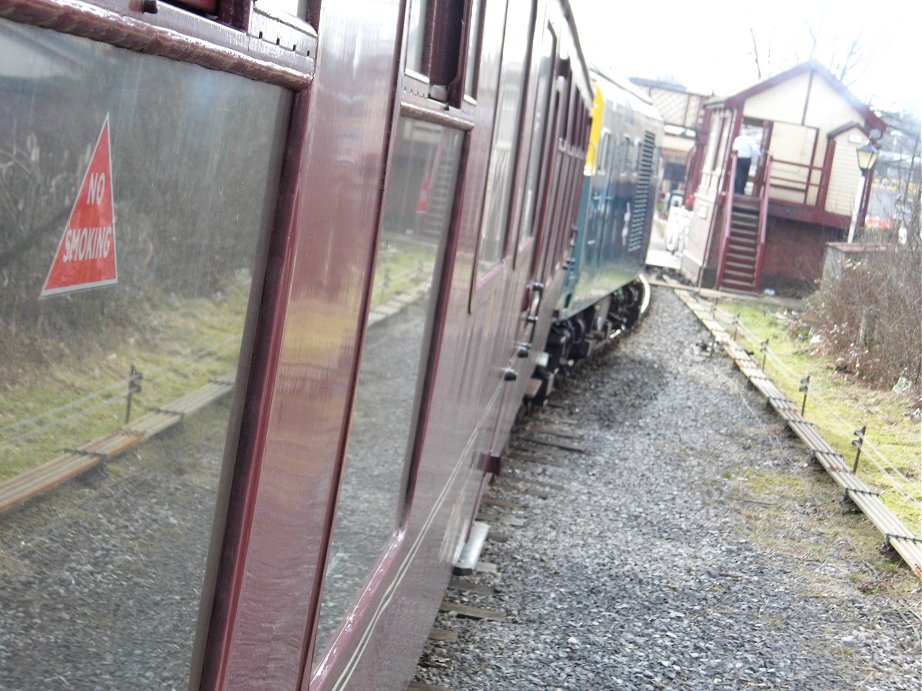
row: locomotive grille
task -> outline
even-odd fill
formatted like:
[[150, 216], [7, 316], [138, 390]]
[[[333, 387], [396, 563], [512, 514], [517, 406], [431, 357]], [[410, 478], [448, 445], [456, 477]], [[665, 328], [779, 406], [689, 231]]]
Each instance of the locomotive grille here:
[[655, 148], [655, 136], [647, 131], [644, 136], [638, 173], [637, 184], [634, 196], [627, 247], [629, 254], [643, 249], [646, 221], [649, 213], [650, 199], [650, 187], [653, 171], [653, 163]]

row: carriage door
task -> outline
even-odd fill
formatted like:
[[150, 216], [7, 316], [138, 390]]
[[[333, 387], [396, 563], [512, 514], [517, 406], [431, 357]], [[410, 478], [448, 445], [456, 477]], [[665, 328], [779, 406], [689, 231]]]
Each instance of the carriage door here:
[[559, 101], [559, 91], [552, 89], [554, 65], [557, 52], [557, 41], [551, 26], [538, 20], [535, 30], [535, 42], [536, 50], [532, 52], [530, 82], [535, 84], [535, 94], [531, 118], [525, 121], [531, 123], [527, 168], [525, 173], [523, 198], [518, 230], [515, 258], [516, 268], [529, 266], [528, 280], [523, 298], [524, 324], [524, 334], [520, 335], [519, 342], [530, 345], [534, 340], [537, 317], [543, 295], [543, 271], [538, 270], [543, 265], [541, 249], [544, 233], [538, 231], [542, 225], [553, 180], [546, 173], [554, 159], [553, 146], [556, 123], [556, 105]]
[[444, 312], [442, 306], [450, 286], [455, 200], [462, 163], [467, 123], [441, 114], [445, 105], [461, 95], [442, 88], [445, 72], [454, 73], [458, 66], [439, 63], [439, 56], [459, 54], [434, 43], [439, 32], [424, 33], [433, 3], [410, 2], [403, 95], [430, 93], [426, 105], [403, 103], [395, 123], [374, 261], [363, 345], [345, 455], [333, 519], [332, 540], [327, 553], [316, 626], [317, 630], [310, 671], [311, 685], [323, 683], [334, 650], [353, 646], [357, 620], [369, 615], [382, 594], [374, 575], [387, 569], [388, 557], [404, 549], [405, 520], [412, 492], [413, 470], [426, 420]]

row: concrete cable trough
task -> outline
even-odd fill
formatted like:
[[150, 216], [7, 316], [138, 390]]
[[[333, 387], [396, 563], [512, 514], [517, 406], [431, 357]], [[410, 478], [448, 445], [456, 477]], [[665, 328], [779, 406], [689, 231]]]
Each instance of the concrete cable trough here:
[[802, 417], [798, 409], [773, 383], [745, 349], [734, 340], [714, 317], [710, 304], [693, 295], [691, 291], [675, 287], [675, 292], [710, 332], [749, 380], [767, 399], [768, 403], [786, 423], [788, 427], [810, 449], [812, 456], [844, 490], [847, 498], [862, 511], [885, 537], [885, 542], [899, 554], [917, 576], [922, 580], [922, 539], [916, 536], [881, 501], [879, 492], [875, 491], [856, 476], [843, 457], [820, 435], [811, 422]]

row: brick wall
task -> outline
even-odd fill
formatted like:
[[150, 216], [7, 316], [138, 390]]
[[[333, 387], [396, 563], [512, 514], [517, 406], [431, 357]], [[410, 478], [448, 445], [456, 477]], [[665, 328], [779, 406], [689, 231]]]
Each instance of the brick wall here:
[[841, 230], [769, 216], [765, 259], [763, 267], [763, 286], [770, 286], [774, 283], [787, 284], [792, 283], [812, 284], [821, 277], [826, 243], [841, 240], [845, 232]]

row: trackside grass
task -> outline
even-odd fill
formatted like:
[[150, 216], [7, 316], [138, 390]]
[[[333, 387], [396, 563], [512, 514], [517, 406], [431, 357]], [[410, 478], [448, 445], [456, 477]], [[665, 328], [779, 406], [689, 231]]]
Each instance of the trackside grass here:
[[[756, 303], [738, 303], [719, 307], [718, 314], [730, 334], [736, 333], [737, 340], [753, 353], [753, 358], [762, 363], [761, 343], [768, 340], [768, 351], [764, 366], [766, 373], [786, 396], [797, 405], [802, 405], [804, 395], [800, 390], [802, 377], [810, 376], [808, 396], [804, 416], [815, 425], [820, 434], [851, 464], [857, 454], [853, 442], [856, 428], [866, 427], [865, 444], [858, 466], [858, 475], [869, 485], [882, 492], [882, 500], [917, 536], [922, 535], [922, 461], [920, 457], [920, 420], [910, 411], [911, 395], [871, 389], [837, 371], [833, 361], [817, 354], [808, 334], [791, 334], [792, 315], [777, 307]], [[739, 317], [740, 326], [734, 327], [733, 316]]]
[[60, 347], [54, 358], [28, 367], [14, 382], [6, 382], [3, 388], [4, 405], [0, 415], [0, 481], [7, 480], [53, 459], [67, 447], [76, 447], [112, 432], [124, 424], [129, 371], [132, 364], [145, 376], [140, 382], [142, 391], [133, 395], [131, 418], [136, 419], [152, 408], [164, 406], [206, 384], [213, 378], [235, 372], [249, 289], [249, 281], [230, 287], [225, 294], [211, 298], [177, 299], [173, 305], [163, 304], [146, 312], [144, 329], [118, 343], [84, 340], [79, 348]]

